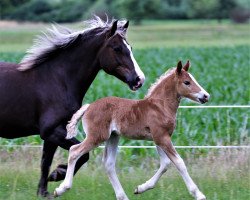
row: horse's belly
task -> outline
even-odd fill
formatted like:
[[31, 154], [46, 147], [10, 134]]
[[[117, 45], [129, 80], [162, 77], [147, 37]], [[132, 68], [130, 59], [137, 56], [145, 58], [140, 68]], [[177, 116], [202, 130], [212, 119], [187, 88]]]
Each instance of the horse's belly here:
[[11, 125], [8, 127], [0, 127], [0, 137], [10, 139], [22, 137], [33, 135], [35, 135], [39, 134], [38, 128], [36, 131], [36, 128], [25, 128], [18, 126], [11, 126]]

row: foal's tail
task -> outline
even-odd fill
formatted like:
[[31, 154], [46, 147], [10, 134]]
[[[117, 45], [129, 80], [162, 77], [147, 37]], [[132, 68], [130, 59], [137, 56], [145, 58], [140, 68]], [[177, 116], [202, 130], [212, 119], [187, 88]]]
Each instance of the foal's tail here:
[[77, 124], [81, 117], [82, 117], [89, 106], [89, 104], [86, 104], [84, 105], [74, 114], [66, 127], [67, 130], [67, 134], [66, 139], [70, 139], [76, 136], [78, 132], [77, 131]]

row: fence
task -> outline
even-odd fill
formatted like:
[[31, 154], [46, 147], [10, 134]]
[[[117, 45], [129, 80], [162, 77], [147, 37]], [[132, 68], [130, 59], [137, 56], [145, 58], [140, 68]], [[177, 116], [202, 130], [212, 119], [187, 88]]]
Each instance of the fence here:
[[[175, 146], [175, 148], [180, 149], [220, 149], [249, 149], [250, 147], [250, 146], [246, 145], [241, 145], [239, 146]], [[224, 108], [250, 108], [250, 105], [217, 105], [205, 106], [202, 105], [198, 106], [181, 106], [178, 108], [185, 109], [203, 109]], [[120, 148], [132, 149], [133, 148], [138, 149], [143, 148], [147, 149], [156, 148], [155, 146], [127, 146], [123, 145], [125, 146], [117, 146]], [[24, 146], [24, 147], [31, 148], [42, 148], [42, 146], [40, 145], [24, 145]], [[4, 145], [0, 145], [0, 147], [22, 147], [23, 145]], [[99, 146], [99, 148], [103, 148], [106, 146]]]

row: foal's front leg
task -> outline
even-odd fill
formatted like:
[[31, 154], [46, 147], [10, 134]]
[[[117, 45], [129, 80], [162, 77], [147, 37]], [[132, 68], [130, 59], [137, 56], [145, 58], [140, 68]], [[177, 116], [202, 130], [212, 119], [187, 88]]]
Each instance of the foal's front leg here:
[[166, 136], [157, 141], [159, 141], [158, 145], [162, 148], [169, 158], [171, 160], [178, 170], [182, 177], [191, 195], [198, 200], [206, 200], [206, 198], [202, 192], [201, 193], [197, 186], [193, 181], [190, 176], [188, 172], [185, 164], [183, 160], [176, 151], [171, 141], [170, 136]]
[[103, 163], [107, 173], [110, 181], [112, 185], [116, 195], [117, 200], [128, 200], [128, 198], [125, 193], [120, 183], [116, 173], [115, 166], [117, 150], [119, 140], [119, 136], [114, 134], [111, 134], [110, 138], [108, 139], [106, 143], [105, 150], [103, 157]]
[[156, 184], [159, 180], [162, 175], [166, 172], [168, 167], [171, 162], [170, 160], [167, 156], [165, 152], [158, 146], [157, 147], [157, 151], [160, 157], [160, 167], [153, 177], [144, 183], [145, 184], [140, 185], [136, 188], [134, 193], [137, 194], [138, 194], [142, 193], [146, 191], [154, 188]]

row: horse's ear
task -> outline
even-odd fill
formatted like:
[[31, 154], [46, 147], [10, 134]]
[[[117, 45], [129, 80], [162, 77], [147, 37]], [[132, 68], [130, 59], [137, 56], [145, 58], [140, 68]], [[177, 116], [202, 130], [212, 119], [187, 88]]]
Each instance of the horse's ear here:
[[182, 62], [180, 60], [177, 64], [177, 66], [176, 71], [179, 76], [181, 73], [181, 72], [183, 65], [182, 67]]
[[128, 21], [124, 24], [123, 28], [124, 28], [126, 31], [129, 25], [129, 21]]
[[189, 59], [183, 67], [184, 70], [187, 71], [188, 71], [191, 66]]
[[117, 26], [118, 20], [115, 20], [112, 25], [110, 35], [110, 37], [114, 35], [117, 30]]
[[117, 28], [120, 30], [120, 34], [124, 36], [125, 36], [129, 25], [129, 21], [126, 21], [126, 23], [120, 27]]

